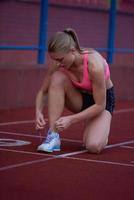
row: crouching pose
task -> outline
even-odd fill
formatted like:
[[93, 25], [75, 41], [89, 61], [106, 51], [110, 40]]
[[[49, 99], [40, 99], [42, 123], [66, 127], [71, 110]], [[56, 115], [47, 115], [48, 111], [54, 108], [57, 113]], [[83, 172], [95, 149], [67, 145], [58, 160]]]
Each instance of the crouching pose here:
[[[73, 29], [69, 28], [62, 31], [56, 32], [50, 39], [48, 43], [48, 53], [50, 57], [50, 61], [47, 68], [47, 72], [41, 88], [38, 93], [36, 99], [36, 129], [43, 129], [46, 123], [43, 113], [43, 109], [45, 105], [45, 97], [48, 96], [48, 112], [49, 130], [46, 138], [43, 143], [39, 146], [37, 150], [42, 151], [51, 152], [60, 150], [61, 141], [60, 140], [60, 132], [66, 129], [71, 125], [75, 123], [79, 123], [84, 120], [85, 122], [85, 128], [83, 134], [83, 142], [87, 150], [92, 153], [98, 153], [102, 151], [107, 144], [109, 135], [111, 122], [115, 99], [114, 94], [113, 84], [110, 78], [110, 72], [109, 67], [105, 59], [96, 51], [92, 49], [85, 49], [80, 47], [78, 37], [76, 33]], [[64, 107], [68, 108], [73, 114], [66, 116], [62, 116], [63, 111]]]

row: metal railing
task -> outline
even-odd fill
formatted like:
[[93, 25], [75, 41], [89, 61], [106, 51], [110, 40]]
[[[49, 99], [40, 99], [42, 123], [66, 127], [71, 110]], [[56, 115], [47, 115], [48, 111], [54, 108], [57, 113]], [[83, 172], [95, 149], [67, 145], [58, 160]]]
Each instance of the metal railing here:
[[[44, 64], [45, 62], [45, 53], [47, 50], [46, 46], [47, 36], [48, 18], [48, 0], [41, 0], [40, 11], [40, 23], [39, 40], [39, 44], [37, 45], [26, 46], [4, 45], [0, 45], [0, 50], [27, 50], [38, 51], [38, 63], [40, 64]], [[117, 12], [116, 6], [117, 4], [116, 0], [111, 0], [111, 4], [109, 14], [109, 22], [108, 35], [107, 48], [97, 48], [95, 49], [101, 52], [106, 52], [107, 54], [107, 60], [110, 65], [113, 61], [113, 57], [114, 53], [134, 53], [134, 49], [124, 48], [115, 48], [115, 42], [116, 24], [116, 10]]]

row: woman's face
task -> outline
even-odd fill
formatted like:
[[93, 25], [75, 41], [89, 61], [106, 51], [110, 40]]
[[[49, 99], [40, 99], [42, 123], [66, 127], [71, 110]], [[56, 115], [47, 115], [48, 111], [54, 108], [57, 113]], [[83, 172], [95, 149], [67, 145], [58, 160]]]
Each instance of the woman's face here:
[[52, 59], [56, 61], [58, 63], [56, 64], [67, 69], [69, 69], [73, 64], [75, 60], [75, 57], [74, 50], [70, 49], [68, 53], [49, 53], [51, 58]]

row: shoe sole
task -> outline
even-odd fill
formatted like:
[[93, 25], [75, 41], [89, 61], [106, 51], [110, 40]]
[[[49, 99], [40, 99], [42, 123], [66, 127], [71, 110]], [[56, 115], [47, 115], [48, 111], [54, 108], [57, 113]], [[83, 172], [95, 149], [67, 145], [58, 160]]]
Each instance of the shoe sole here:
[[52, 149], [37, 149], [37, 151], [44, 152], [52, 153], [52, 152], [56, 151], [60, 151], [62, 149], [56, 148]]

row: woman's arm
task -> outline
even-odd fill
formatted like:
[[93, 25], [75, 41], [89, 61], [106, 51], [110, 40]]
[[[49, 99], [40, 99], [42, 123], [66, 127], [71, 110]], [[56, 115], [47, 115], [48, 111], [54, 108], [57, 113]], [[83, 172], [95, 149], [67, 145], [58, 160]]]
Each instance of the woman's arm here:
[[89, 68], [90, 79], [92, 82], [92, 89], [93, 95], [95, 102], [95, 104], [81, 112], [76, 114], [72, 115], [72, 121], [73, 123], [78, 122], [82, 120], [89, 119], [94, 117], [98, 115], [105, 109], [106, 103], [106, 84], [104, 74], [103, 58], [98, 54], [97, 55], [96, 53], [91, 56], [91, 54], [90, 53]]
[[47, 72], [45, 76], [45, 78], [41, 87], [37, 94], [36, 99], [36, 112], [42, 112], [44, 107], [47, 94], [49, 83], [50, 80], [50, 76], [48, 72]]
[[43, 111], [45, 104], [47, 96], [47, 93], [49, 82], [50, 77], [48, 71], [47, 73], [44, 80], [42, 85], [40, 89], [37, 94], [36, 99], [35, 112], [36, 110], [36, 127], [37, 129], [41, 129], [44, 128], [45, 124], [46, 124], [45, 121], [43, 113]]
[[45, 122], [43, 112], [44, 107], [47, 101], [46, 102], [47, 97], [48, 89], [50, 81], [51, 76], [53, 72], [57, 70], [57, 67], [53, 61], [51, 61], [48, 66], [47, 72], [46, 73], [45, 78], [41, 87], [37, 94], [36, 99], [36, 103], [35, 107], [36, 111], [36, 127], [37, 129], [41, 129], [44, 128]]

